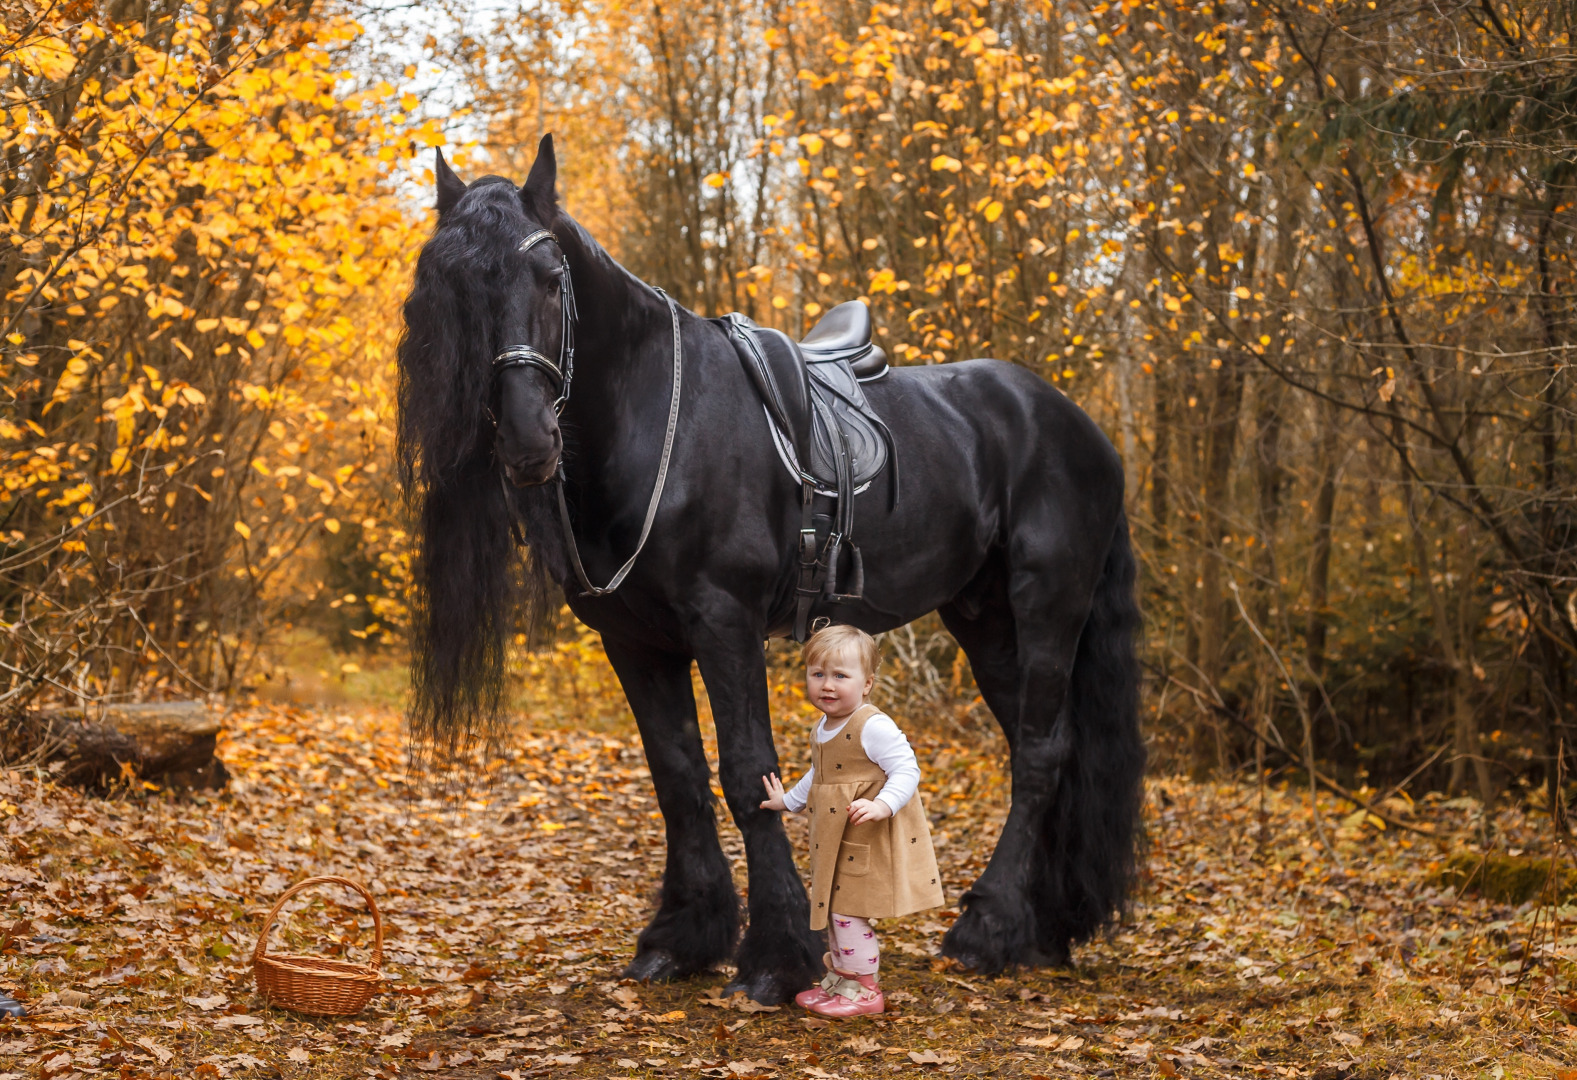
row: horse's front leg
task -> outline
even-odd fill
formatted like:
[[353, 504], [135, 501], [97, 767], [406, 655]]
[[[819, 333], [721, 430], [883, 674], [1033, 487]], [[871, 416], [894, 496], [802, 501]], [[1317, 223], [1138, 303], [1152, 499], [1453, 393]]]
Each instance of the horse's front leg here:
[[738, 932], [738, 899], [717, 833], [709, 771], [697, 720], [689, 658], [606, 636], [603, 643], [636, 718], [666, 831], [667, 855], [658, 911], [637, 939], [636, 955], [624, 974], [629, 978], [660, 981], [688, 975], [728, 959]]
[[744, 838], [748, 875], [748, 926], [736, 956], [738, 972], [729, 991], [742, 990], [753, 1000], [768, 1005], [786, 1001], [822, 977], [825, 943], [809, 929], [809, 901], [795, 865], [780, 813], [759, 808], [765, 795], [761, 777], [780, 770], [771, 729], [762, 629], [742, 611], [729, 616], [710, 612], [705, 624], [692, 636], [699, 666], [709, 694], [718, 736], [720, 778], [728, 806]]

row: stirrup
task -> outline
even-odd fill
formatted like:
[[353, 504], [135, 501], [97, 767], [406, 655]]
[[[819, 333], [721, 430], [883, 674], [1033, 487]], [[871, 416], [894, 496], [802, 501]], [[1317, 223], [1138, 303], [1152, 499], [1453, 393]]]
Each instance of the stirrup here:
[[[832, 603], [855, 602], [863, 599], [864, 580], [863, 561], [859, 547], [851, 542], [847, 542], [851, 567], [849, 591], [845, 592], [837, 592], [837, 568], [836, 563], [839, 553], [838, 548], [834, 547], [831, 552], [829, 570], [826, 585], [826, 599]], [[836, 537], [842, 544], [844, 538]]]

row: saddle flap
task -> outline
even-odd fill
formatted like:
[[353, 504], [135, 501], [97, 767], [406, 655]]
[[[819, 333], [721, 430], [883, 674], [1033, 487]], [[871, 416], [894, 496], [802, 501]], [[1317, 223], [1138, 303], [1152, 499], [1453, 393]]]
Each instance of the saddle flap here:
[[722, 320], [733, 344], [776, 426], [790, 441], [798, 459], [806, 459], [811, 442], [812, 413], [809, 383], [806, 367], [792, 340], [779, 331], [761, 327], [745, 316], [734, 312]]
[[[778, 331], [761, 327], [739, 312], [715, 320], [722, 326], [763, 402], [776, 450], [802, 492], [798, 582], [793, 591], [795, 640], [805, 640], [813, 607], [819, 599], [833, 604], [863, 599], [863, 560], [853, 540], [855, 497], [884, 470], [890, 471], [888, 510], [897, 504], [899, 486], [898, 465], [891, 433], [867, 402], [859, 381], [886, 374], [885, 354], [871, 343], [869, 312], [857, 301], [838, 306], [807, 336], [803, 347]], [[820, 498], [834, 497], [835, 517], [817, 509]], [[838, 588], [844, 561], [848, 562], [847, 588]]]
[[847, 363], [821, 362], [809, 365], [811, 394], [817, 405], [817, 416], [826, 421], [812, 426], [812, 449], [811, 472], [819, 479], [828, 478], [836, 483], [840, 436], [850, 460], [850, 472], [856, 486], [864, 485], [883, 471], [889, 458], [887, 442], [854, 374]]

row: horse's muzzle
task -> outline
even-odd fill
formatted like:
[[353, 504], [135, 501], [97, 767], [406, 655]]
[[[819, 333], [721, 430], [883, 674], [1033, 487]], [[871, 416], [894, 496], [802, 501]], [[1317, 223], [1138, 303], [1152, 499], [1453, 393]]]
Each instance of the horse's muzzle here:
[[535, 433], [529, 438], [521, 438], [510, 428], [502, 426], [493, 448], [495, 460], [502, 463], [506, 479], [518, 488], [537, 486], [552, 480], [557, 473], [563, 450], [563, 436], [555, 425], [548, 430]]
[[522, 488], [542, 485], [553, 479], [556, 474], [558, 458], [555, 456], [539, 463], [512, 465], [507, 463], [504, 467], [505, 476], [514, 486]]

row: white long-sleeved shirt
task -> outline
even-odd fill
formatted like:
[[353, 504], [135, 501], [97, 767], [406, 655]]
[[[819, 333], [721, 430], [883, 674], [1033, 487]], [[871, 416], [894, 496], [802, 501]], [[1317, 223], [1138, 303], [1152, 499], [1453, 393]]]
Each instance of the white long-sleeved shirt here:
[[[890, 717], [878, 712], [866, 721], [861, 738], [862, 748], [869, 759], [886, 774], [886, 783], [876, 796], [896, 814], [913, 798], [920, 780], [920, 772], [915, 755], [906, 737]], [[814, 776], [813, 766], [785, 795], [784, 802], [788, 810], [795, 813], [801, 812], [807, 803]], [[824, 715], [813, 736], [818, 743], [825, 743], [841, 732], [847, 720], [829, 728]]]

